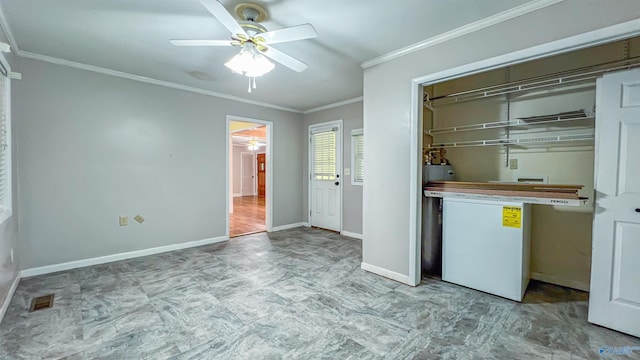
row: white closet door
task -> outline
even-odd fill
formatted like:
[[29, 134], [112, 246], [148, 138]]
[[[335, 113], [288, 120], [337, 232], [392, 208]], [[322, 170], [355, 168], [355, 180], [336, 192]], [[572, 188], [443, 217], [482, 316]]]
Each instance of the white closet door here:
[[609, 74], [598, 80], [597, 86], [596, 133], [596, 145], [595, 206], [589, 312], [589, 321], [610, 328], [636, 336], [640, 336], [640, 69]]

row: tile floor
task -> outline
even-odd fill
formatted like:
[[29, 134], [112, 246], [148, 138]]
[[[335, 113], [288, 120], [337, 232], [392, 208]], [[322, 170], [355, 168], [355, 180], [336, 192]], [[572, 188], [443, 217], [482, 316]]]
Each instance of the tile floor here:
[[[262, 233], [233, 239], [229, 242], [68, 271], [22, 280], [0, 327], [0, 359], [412, 359], [597, 359], [600, 347], [640, 346], [640, 340], [587, 323], [587, 294], [542, 283], [532, 283], [522, 304], [432, 279], [426, 279], [421, 286], [414, 288], [364, 272], [360, 268], [362, 242], [322, 230], [299, 228], [270, 234]], [[56, 293], [54, 308], [31, 313], [27, 311], [31, 297]], [[628, 356], [611, 356], [607, 358], [640, 358], [640, 350]]]

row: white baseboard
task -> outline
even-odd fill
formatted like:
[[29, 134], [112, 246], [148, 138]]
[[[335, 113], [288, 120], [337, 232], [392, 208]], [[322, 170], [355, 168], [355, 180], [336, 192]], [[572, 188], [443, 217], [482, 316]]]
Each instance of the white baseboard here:
[[11, 301], [21, 278], [21, 272], [17, 272], [17, 273], [5, 298], [0, 309], [0, 322], [2, 321]]
[[409, 281], [409, 276], [402, 274], [389, 270], [376, 266], [362, 262], [361, 265], [361, 269], [381, 276], [412, 286], [416, 286], [413, 284]]
[[534, 272], [530, 272], [530, 278], [536, 280], [570, 288], [584, 291], [589, 292], [590, 284], [585, 282], [569, 279], [564, 278], [552, 275]]
[[343, 231], [342, 230], [341, 235], [358, 239], [362, 240], [363, 239], [363, 235], [359, 233], [350, 232], [346, 231]]
[[234, 192], [233, 197], [242, 197], [243, 196], [242, 193], [235, 193]]
[[200, 240], [181, 243], [140, 250], [104, 256], [80, 260], [51, 265], [40, 267], [22, 270], [21, 273], [22, 278], [46, 274], [77, 268], [129, 259], [188, 248], [221, 242], [229, 240], [228, 236], [221, 236], [219, 237], [211, 238]]
[[299, 223], [288, 224], [286, 225], [276, 226], [272, 228], [272, 231], [278, 231], [290, 229], [298, 227], [302, 227], [304, 226], [308, 227], [309, 226], [308, 223], [303, 222], [299, 222]]

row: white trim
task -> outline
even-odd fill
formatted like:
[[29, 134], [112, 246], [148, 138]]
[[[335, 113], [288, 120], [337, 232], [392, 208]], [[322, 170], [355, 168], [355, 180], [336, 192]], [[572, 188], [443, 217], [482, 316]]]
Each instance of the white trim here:
[[410, 282], [408, 276], [376, 266], [363, 262], [361, 264], [361, 269], [396, 281], [412, 286], [416, 286]]
[[415, 186], [421, 178], [420, 163], [415, 161], [415, 157], [420, 149], [422, 134], [421, 123], [422, 99], [419, 95], [423, 84], [440, 82], [528, 61], [581, 49], [639, 35], [640, 31], [640, 18], [630, 21], [539, 45], [491, 58], [415, 78], [411, 82], [411, 112], [410, 124], [411, 134], [410, 155], [411, 159], [409, 199], [415, 199], [410, 204], [409, 226], [410, 242], [409, 262], [410, 266], [410, 277], [417, 285], [420, 281], [419, 261], [421, 243], [416, 239], [421, 223], [421, 207], [418, 203], [422, 197], [421, 186]]
[[409, 247], [410, 251], [409, 258], [409, 273], [410, 285], [415, 286], [421, 283], [421, 240], [421, 227], [422, 223], [421, 219], [422, 187], [422, 171], [420, 171], [422, 163], [422, 147], [423, 137], [416, 134], [423, 134], [423, 122], [416, 119], [423, 119], [423, 107], [413, 104], [422, 101], [423, 86], [413, 80], [411, 90], [411, 112], [410, 131], [411, 135], [410, 142], [410, 160], [409, 192], [410, 196], [409, 235]]
[[243, 196], [242, 193], [235, 193], [234, 192], [233, 197], [242, 197]]
[[366, 61], [361, 64], [361, 68], [365, 69], [403, 56], [465, 35], [529, 13], [555, 4], [563, 0], [534, 0], [529, 2], [482, 19], [459, 27], [441, 34], [432, 37]]
[[[5, 129], [6, 133], [6, 140], [5, 169], [0, 169], [0, 171], [5, 171], [4, 198], [4, 204], [0, 204], [2, 211], [0, 211], [0, 224], [4, 223], [11, 218], [13, 210], [13, 187], [18, 185], [13, 183], [13, 139], [12, 122], [13, 118], [12, 113], [12, 81], [10, 76], [7, 76], [6, 81], [6, 99], [0, 99], [0, 101], [6, 100], [6, 102], [2, 105], [6, 107]], [[7, 71], [8, 75], [11, 74], [11, 68], [4, 54], [0, 52], [0, 62]]]
[[21, 275], [23, 278], [63, 271], [78, 268], [129, 259], [189, 248], [222, 242], [230, 239], [226, 236], [221, 236], [200, 240], [192, 241], [169, 245], [145, 249], [122, 253], [86, 259], [74, 261], [34, 268], [22, 270]]
[[0, 323], [1, 323], [17, 288], [22, 276], [20, 271], [18, 271], [9, 289], [0, 309]]
[[530, 277], [531, 279], [566, 287], [570, 288], [584, 291], [589, 292], [590, 286], [589, 282], [584, 282], [576, 280], [568, 279], [552, 275], [535, 272], [531, 272]]
[[[336, 159], [337, 162], [336, 167], [338, 174], [342, 173], [343, 169], [343, 156], [344, 158], [343, 149], [343, 119], [336, 120], [320, 123], [312, 124], [308, 126], [307, 137], [307, 145], [308, 153], [307, 166], [308, 170], [306, 175], [307, 179], [307, 187], [308, 207], [306, 215], [308, 220], [309, 226], [312, 226], [312, 220], [310, 214], [312, 207], [312, 160], [311, 137], [313, 131], [323, 128], [338, 127], [340, 135], [338, 141], [338, 145], [339, 155]], [[335, 231], [341, 232], [343, 223], [344, 191], [344, 176], [339, 179], [340, 185], [340, 218], [338, 230]]]
[[266, 148], [265, 150], [266, 158], [265, 162], [267, 167], [266, 176], [265, 217], [266, 215], [265, 228], [267, 232], [271, 232], [273, 227], [272, 223], [273, 215], [273, 188], [274, 184], [273, 169], [274, 160], [273, 155], [273, 122], [268, 120], [264, 120], [232, 115], [226, 115], [225, 130], [225, 159], [226, 193], [226, 234], [229, 238], [230, 218], [230, 211], [232, 208], [232, 192], [230, 188], [230, 174], [233, 169], [230, 169], [230, 165], [229, 161], [230, 155], [230, 148], [229, 144], [231, 135], [229, 127], [231, 121], [240, 121], [261, 124], [266, 126]]
[[339, 234], [349, 237], [362, 240], [363, 239], [363, 235], [359, 233], [356, 233], [347, 231], [343, 231]]
[[294, 223], [285, 225], [277, 226], [273, 227], [271, 231], [273, 232], [290, 229], [300, 227], [309, 227], [309, 223], [303, 222], [297, 222], [299, 223]]
[[315, 112], [329, 109], [358, 102], [363, 100], [363, 96], [362, 96], [350, 99], [329, 104], [303, 111], [302, 114], [306, 115]]
[[21, 57], [37, 60], [54, 64], [61, 65], [84, 70], [127, 79], [147, 83], [166, 87], [195, 93], [254, 105], [285, 111], [297, 113], [302, 113], [302, 111], [297, 109], [289, 108], [271, 104], [247, 99], [235, 96], [189, 86], [179, 84], [171, 82], [132, 74], [105, 68], [44, 55], [18, 50], [17, 55]]

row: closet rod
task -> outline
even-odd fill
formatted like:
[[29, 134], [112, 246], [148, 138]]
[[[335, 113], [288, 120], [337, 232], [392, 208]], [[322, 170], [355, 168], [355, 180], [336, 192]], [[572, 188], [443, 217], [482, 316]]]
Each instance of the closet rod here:
[[604, 74], [613, 71], [629, 69], [640, 66], [640, 57], [623, 60], [554, 74], [549, 76], [536, 77], [509, 83], [474, 89], [431, 98], [425, 93], [424, 100], [429, 106], [444, 105], [457, 102], [466, 101], [524, 91], [529, 91], [538, 89], [565, 85], [591, 81]]

